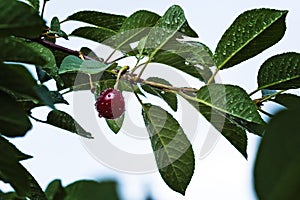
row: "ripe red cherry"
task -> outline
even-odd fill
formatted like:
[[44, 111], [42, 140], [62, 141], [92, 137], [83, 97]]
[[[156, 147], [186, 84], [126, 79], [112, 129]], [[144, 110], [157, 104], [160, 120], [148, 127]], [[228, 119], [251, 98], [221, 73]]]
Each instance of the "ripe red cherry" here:
[[125, 104], [124, 99], [120, 91], [112, 88], [108, 88], [104, 90], [103, 90], [98, 97], [96, 102], [95, 105], [98, 112], [99, 117], [103, 117], [107, 119], [115, 119], [119, 117], [124, 113], [125, 109]]

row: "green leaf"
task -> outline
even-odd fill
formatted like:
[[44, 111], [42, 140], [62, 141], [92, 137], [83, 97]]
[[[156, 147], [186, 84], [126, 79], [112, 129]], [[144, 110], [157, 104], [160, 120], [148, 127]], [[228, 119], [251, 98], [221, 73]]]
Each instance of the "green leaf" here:
[[299, 195], [300, 177], [300, 150], [299, 146], [300, 142], [299, 126], [300, 110], [298, 109], [285, 110], [275, 115], [271, 120], [267, 128], [265, 136], [263, 137], [257, 154], [254, 171], [254, 178], [255, 188], [259, 199], [264, 200], [297, 199]]
[[300, 88], [300, 53], [289, 52], [291, 53], [285, 53], [274, 56], [265, 61], [260, 68], [258, 75], [258, 89], [265, 89], [265, 88], [269, 89], [282, 90], [289, 89]]
[[151, 60], [158, 51], [171, 39], [175, 36], [175, 35], [186, 22], [186, 17], [185, 19], [184, 13], [181, 7], [174, 5], [169, 8], [166, 12], [158, 21], [154, 27], [150, 31], [147, 38], [146, 45], [145, 43], [146, 50]]
[[0, 8], [1, 11], [0, 16], [0, 37], [12, 35], [16, 36], [25, 37], [32, 37], [30, 38], [38, 37], [42, 32], [45, 25], [44, 21], [42, 19], [34, 9], [30, 6], [22, 2], [11, 0], [6, 1], [0, 1]]
[[121, 28], [122, 24], [126, 18], [126, 17], [121, 15], [117, 15], [105, 13], [94, 11], [81, 11], [72, 15], [67, 18], [68, 20], [72, 20], [84, 22], [100, 27], [108, 29], [115, 31], [117, 31]]
[[80, 27], [72, 32], [70, 35], [70, 36], [74, 36], [83, 38], [94, 41], [100, 43], [110, 38], [116, 34], [118, 33], [112, 30], [100, 27]]
[[39, 9], [40, 4], [39, 6], [39, 0], [26, 0], [37, 12]]
[[21, 39], [10, 37], [6, 37], [8, 38], [1, 38], [0, 43], [0, 47], [1, 49], [5, 49], [5, 51], [0, 51], [0, 61], [19, 62], [27, 63], [30, 64], [34, 64], [43, 66], [43, 65], [47, 64], [48, 59], [47, 58], [46, 60], [44, 55], [36, 51], [37, 49], [31, 47], [31, 43]]
[[93, 138], [91, 134], [90, 133], [85, 131], [70, 115], [62, 111], [57, 110], [53, 110], [49, 112], [46, 123], [68, 131], [72, 132], [84, 137], [89, 138]]
[[241, 119], [246, 121], [255, 123], [260, 124], [264, 123], [259, 114], [256, 106], [244, 90], [238, 86], [219, 84], [213, 84], [207, 85], [202, 87], [198, 92], [197, 97], [197, 101], [218, 111]]
[[31, 123], [26, 114], [23, 110], [22, 106], [17, 103], [14, 98], [13, 98], [9, 95], [1, 91], [0, 92], [0, 104], [2, 105], [0, 108], [0, 134], [4, 135], [8, 137], [15, 137], [24, 136], [32, 127]]
[[192, 177], [194, 170], [194, 165], [195, 163], [193, 150], [191, 144], [182, 129], [178, 122], [173, 118], [171, 114], [159, 107], [149, 104], [143, 104], [143, 116], [144, 120], [151, 142], [157, 165], [160, 173], [163, 179], [169, 187], [175, 191], [180, 193], [184, 195], [187, 187]]
[[47, 75], [48, 75], [54, 79], [59, 83], [57, 84], [62, 84], [62, 82], [58, 74], [58, 67], [57, 67], [55, 58], [52, 52], [52, 51], [40, 44], [33, 42], [29, 43], [28, 42], [29, 47], [30, 47], [46, 61], [47, 63], [43, 65], [37, 64], [38, 66], [39, 67], [45, 71]]
[[0, 196], [2, 199], [9, 200], [26, 200], [26, 197], [20, 197], [16, 194], [18, 193], [12, 192], [3, 193], [0, 189]]
[[274, 99], [271, 99], [271, 100], [284, 106], [288, 108], [288, 109], [292, 109], [295, 108], [300, 107], [300, 97], [296, 95], [292, 94], [281, 94], [277, 95]]
[[[147, 84], [143, 84], [145, 85], [142, 85], [142, 89], [147, 92], [153, 95], [157, 96], [161, 98], [175, 111], [177, 111], [177, 99], [176, 94], [170, 92], [166, 92], [158, 88], [153, 87]], [[169, 82], [161, 78], [155, 77], [149, 77], [151, 78], [146, 79], [146, 81], [153, 82], [166, 85], [172, 86]]]
[[213, 109], [210, 107], [200, 103], [193, 101], [191, 101], [187, 99], [190, 104], [206, 118], [206, 120], [228, 140], [247, 160], [247, 136], [245, 131], [243, 127], [239, 125], [235, 122], [231, 120], [230, 116], [220, 112], [215, 109]]
[[210, 69], [205, 67], [205, 68], [200, 69], [202, 68], [195, 66], [188, 62], [187, 62], [185, 58], [180, 56], [180, 55], [166, 51], [159, 51], [154, 57], [151, 62], [162, 63], [184, 72], [200, 80], [200, 81], [204, 81], [206, 82], [211, 77], [212, 73]]
[[214, 57], [218, 69], [223, 69], [231, 67], [240, 63], [250, 58], [255, 56], [278, 42], [282, 38], [286, 30], [285, 19], [288, 11], [283, 11], [268, 9], [262, 8], [264, 9], [256, 9], [247, 11], [238, 16], [232, 24], [226, 31], [219, 42], [216, 49]]
[[98, 56], [95, 52], [87, 47], [82, 47], [80, 50], [80, 52], [89, 57], [100, 62], [104, 60], [103, 59], [99, 57]]
[[58, 32], [61, 30], [60, 27], [60, 23], [58, 18], [57, 17], [53, 17], [51, 21], [51, 23], [50, 27], [51, 31]]
[[86, 180], [83, 180], [72, 183], [65, 188], [67, 195], [65, 199], [63, 200], [82, 200], [93, 199], [118, 200], [119, 196], [117, 190], [117, 186], [116, 182], [112, 181], [99, 182]]
[[[18, 196], [23, 197], [27, 196], [31, 199], [37, 199], [46, 200], [39, 186], [28, 171], [18, 162], [25, 159], [31, 158], [32, 157], [25, 154], [20, 151], [12, 144], [4, 138], [0, 136], [0, 155], [1, 153], [0, 162], [0, 180], [10, 184], [18, 194]], [[33, 193], [34, 190], [34, 195]]]
[[210, 67], [215, 65], [213, 59], [213, 55], [210, 49], [205, 45], [199, 42], [195, 41], [172, 41], [172, 42], [167, 44], [167, 45], [164, 49], [180, 56], [183, 58], [185, 58], [185, 62], [189, 63], [193, 65], [199, 65], [205, 67]]
[[116, 134], [120, 131], [121, 128], [124, 120], [124, 115], [125, 117], [124, 113], [122, 116], [116, 119], [106, 119], [106, 122], [110, 129]]
[[68, 56], [63, 60], [59, 70], [60, 75], [61, 74], [63, 74], [67, 72], [80, 72], [88, 74], [94, 74], [102, 72], [106, 70], [109, 66], [101, 62], [90, 60], [83, 60], [79, 58], [76, 56], [71, 55], [69, 56]]
[[45, 194], [48, 200], [64, 200], [67, 194], [63, 187], [61, 183], [61, 180], [56, 180], [58, 179], [54, 180], [46, 187]]

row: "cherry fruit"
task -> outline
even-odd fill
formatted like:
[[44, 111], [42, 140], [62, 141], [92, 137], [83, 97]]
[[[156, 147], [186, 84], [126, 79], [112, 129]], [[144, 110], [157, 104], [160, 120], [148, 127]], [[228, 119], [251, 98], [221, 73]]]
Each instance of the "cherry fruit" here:
[[95, 105], [98, 112], [99, 117], [103, 117], [107, 119], [114, 119], [118, 118], [124, 113], [125, 109], [125, 104], [124, 99], [120, 91], [112, 88], [107, 88], [101, 92], [96, 101]]

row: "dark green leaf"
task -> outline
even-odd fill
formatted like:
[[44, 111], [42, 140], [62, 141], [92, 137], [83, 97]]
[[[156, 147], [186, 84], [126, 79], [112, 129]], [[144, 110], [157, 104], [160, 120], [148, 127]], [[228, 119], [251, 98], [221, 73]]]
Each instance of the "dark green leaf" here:
[[151, 142], [157, 165], [160, 173], [163, 179], [170, 188], [184, 195], [187, 187], [192, 177], [194, 170], [194, 165], [195, 163], [193, 150], [191, 144], [182, 129], [178, 122], [173, 118], [171, 114], [159, 107], [149, 104], [143, 104], [143, 116], [145, 123]]
[[116, 119], [106, 119], [106, 122], [110, 129], [116, 134], [120, 131], [121, 128], [124, 120], [124, 115], [125, 117], [124, 113], [122, 116]]
[[104, 41], [105, 41], [118, 33], [112, 30], [100, 27], [80, 27], [72, 32], [70, 35], [70, 36], [74, 36], [83, 38], [91, 40], [96, 42], [101, 43]]
[[186, 19], [183, 12], [182, 8], [176, 5], [174, 5], [169, 8], [166, 12], [158, 21], [154, 27], [150, 31], [147, 37], [147, 40], [145, 45], [146, 51], [150, 58], [151, 60], [157, 52], [171, 39], [176, 35], [182, 26], [186, 23]]
[[258, 85], [259, 89], [266, 89], [264, 88], [271, 89], [280, 90], [291, 89], [300, 87], [300, 53], [289, 52], [291, 53], [286, 53], [274, 56], [265, 61], [260, 68], [258, 75]]
[[[11, 0], [2, 1], [0, 3], [0, 11], [1, 9], [0, 18], [0, 36], [7, 36], [12, 35], [24, 37], [31, 37], [33, 38], [39, 36], [42, 32], [45, 25], [44, 21], [42, 19], [34, 9], [30, 6], [22, 2]], [[36, 6], [36, 2], [34, 5]]]
[[188, 74], [202, 81], [206, 81], [205, 82], [211, 77], [212, 73], [210, 69], [206, 68], [200, 69], [202, 68], [193, 65], [188, 62], [186, 62], [186, 59], [177, 54], [169, 52], [170, 51], [159, 51], [154, 57], [151, 62], [153, 62], [165, 64], [175, 68]]
[[61, 30], [57, 32], [57, 35], [67, 40], [68, 40], [68, 34]]
[[287, 110], [280, 112], [272, 118], [267, 128], [265, 136], [263, 137], [257, 154], [254, 171], [254, 178], [255, 188], [259, 199], [264, 200], [296, 199], [299, 197], [300, 177], [300, 150], [299, 146], [300, 142], [299, 126], [300, 110], [296, 109]]
[[98, 55], [92, 50], [86, 47], [82, 47], [80, 50], [80, 52], [89, 57], [100, 62], [104, 60], [103, 59], [98, 57]]
[[257, 111], [257, 107], [256, 106], [245, 91], [241, 88], [237, 86], [230, 85], [216, 84], [207, 85], [202, 87], [198, 92], [197, 96], [198, 102], [210, 107], [218, 111], [241, 119], [246, 121], [255, 123], [260, 124], [264, 123], [261, 117]]
[[46, 64], [48, 60], [40, 53], [36, 51], [37, 49], [30, 47], [31, 43], [21, 39], [10, 37], [6, 37], [8, 38], [1, 38], [0, 43], [0, 47], [1, 49], [5, 49], [5, 51], [0, 51], [0, 61], [20, 62], [32, 64], [41, 65], [42, 66]]
[[[33, 181], [32, 177], [29, 173], [19, 162], [20, 161], [32, 157], [25, 154], [20, 151], [12, 144], [7, 140], [4, 138], [0, 136], [0, 156], [1, 154], [0, 161], [0, 180], [10, 184], [18, 194], [19, 196], [23, 197], [27, 196], [28, 197], [33, 197], [31, 194], [33, 187], [37, 187], [35, 182]], [[37, 195], [40, 191], [36, 191]], [[44, 200], [46, 198], [39, 198]]]
[[6, 200], [26, 200], [26, 197], [20, 197], [16, 194], [18, 193], [12, 192], [3, 193], [0, 189], [0, 199], [3, 200], [1, 199]]
[[108, 29], [115, 31], [118, 31], [122, 25], [122, 24], [126, 18], [126, 17], [121, 15], [117, 15], [105, 13], [94, 11], [81, 11], [72, 15], [67, 18], [68, 20], [72, 20], [84, 22], [95, 25], [99, 27], [105, 28]]
[[198, 111], [205, 117], [207, 121], [221, 133], [247, 160], [247, 136], [245, 131], [244, 128], [231, 120], [228, 115], [227, 115], [209, 107], [202, 104], [194, 101], [190, 101], [187, 99], [196, 109]]
[[90, 60], [83, 60], [77, 57], [78, 56], [69, 55], [71, 56], [67, 56], [63, 61], [60, 67], [59, 72], [61, 74], [63, 74], [67, 72], [80, 72], [90, 74], [94, 74], [102, 72], [108, 68], [109, 66], [101, 62]]
[[58, 32], [60, 31], [60, 23], [58, 18], [57, 17], [53, 17], [51, 21], [51, 26], [50, 27], [51, 31]]
[[27, 116], [23, 110], [22, 106], [17, 103], [14, 98], [13, 98], [7, 94], [1, 91], [0, 92], [0, 104], [2, 105], [0, 108], [0, 134], [10, 137], [14, 137], [23, 136], [27, 133], [26, 132], [30, 130], [32, 126], [30, 121]]
[[60, 180], [53, 180], [47, 187], [45, 191], [45, 194], [48, 200], [64, 200], [64, 199], [66, 196], [67, 195], [66, 192], [63, 187]]
[[[157, 96], [161, 98], [175, 111], [177, 111], [177, 99], [176, 94], [170, 92], [166, 92], [158, 88], [153, 87], [147, 84], [143, 85], [142, 84], [142, 89], [151, 94]], [[162, 84], [171, 86], [171, 84], [167, 81], [163, 79], [156, 77], [151, 77], [145, 80], [147, 81]]]
[[231, 26], [225, 32], [218, 44], [214, 56], [217, 68], [222, 69], [228, 68], [240, 63], [250, 58], [255, 56], [278, 42], [282, 38], [286, 30], [285, 19], [288, 11], [282, 11], [270, 9], [262, 9], [256, 9], [247, 11], [238, 16]]
[[113, 200], [117, 200], [119, 199], [119, 195], [118, 195], [116, 182], [112, 181], [99, 182], [86, 180], [82, 180], [73, 183], [69, 185], [65, 188], [67, 195], [65, 199], [63, 200], [85, 200], [94, 199]]
[[70, 115], [62, 111], [57, 110], [53, 110], [48, 114], [47, 119], [47, 123], [62, 129], [72, 132], [84, 137], [89, 138], [93, 138], [91, 134], [90, 133], [85, 131]]
[[300, 107], [300, 97], [296, 95], [292, 94], [281, 94], [277, 95], [274, 99], [271, 100], [282, 105], [288, 108], [289, 109]]
[[39, 9], [40, 4], [39, 6], [39, 0], [26, 0], [29, 4], [30, 2], [30, 4], [34, 9], [38, 11]]

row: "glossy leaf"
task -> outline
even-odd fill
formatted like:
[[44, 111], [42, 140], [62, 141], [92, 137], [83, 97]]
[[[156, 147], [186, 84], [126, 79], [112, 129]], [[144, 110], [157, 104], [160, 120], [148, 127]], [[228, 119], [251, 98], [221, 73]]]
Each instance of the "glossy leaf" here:
[[232, 24], [226, 31], [219, 42], [216, 49], [214, 56], [217, 68], [222, 69], [228, 68], [238, 64], [250, 58], [255, 56], [278, 42], [282, 38], [286, 30], [285, 19], [288, 11], [283, 11], [261, 8], [263, 9], [255, 9], [247, 11], [238, 16]]
[[59, 180], [53, 180], [47, 187], [45, 191], [45, 194], [48, 200], [63, 200], [66, 196], [67, 194], [62, 185], [61, 181]]
[[197, 96], [198, 102], [217, 110], [221, 112], [244, 120], [250, 122], [261, 124], [264, 122], [261, 117], [257, 111], [257, 107], [256, 106], [245, 91], [241, 88], [237, 86], [230, 85], [216, 84], [207, 85], [202, 87], [198, 92]]
[[105, 13], [94, 11], [81, 11], [72, 15], [67, 18], [68, 20], [72, 20], [84, 22], [100, 27], [108, 29], [115, 31], [117, 31], [121, 28], [122, 24], [126, 18], [126, 17], [121, 15], [117, 15]]
[[131, 15], [126, 19], [124, 21], [120, 29], [120, 32], [126, 31], [139, 28], [147, 28], [151, 27], [159, 20], [160, 16], [155, 13], [149, 11], [143, 10], [141, 10], [136, 12]]
[[261, 143], [259, 147], [256, 159], [254, 171], [254, 178], [255, 188], [259, 199], [264, 200], [297, 199], [299, 195], [300, 177], [300, 150], [299, 146], [300, 142], [299, 125], [300, 111], [298, 106], [298, 109], [285, 110], [279, 113], [272, 118], [269, 124], [265, 135], [262, 139]]
[[191, 105], [205, 117], [207, 121], [227, 139], [247, 160], [247, 136], [245, 130], [239, 125], [237, 125], [237, 123], [232, 121], [229, 117], [229, 115], [227, 115], [209, 107], [202, 104], [194, 101], [190, 101], [187, 99]]
[[[1, 9], [0, 18], [0, 37], [11, 35], [25, 37], [29, 37], [33, 38], [39, 36], [42, 32], [45, 25], [44, 21], [42, 19], [34, 9], [30, 6], [20, 1], [7, 0], [0, 2], [0, 11]], [[36, 1], [35, 2], [35, 6], [37, 6]], [[33, 2], [33, 0], [30, 1]]]
[[31, 123], [26, 114], [23, 110], [22, 106], [17, 103], [14, 98], [13, 98], [9, 95], [1, 91], [0, 92], [0, 102], [2, 106], [0, 108], [0, 134], [4, 135], [8, 137], [16, 137], [23, 136], [30, 130], [32, 126]]
[[171, 7], [166, 11], [166, 12], [158, 21], [154, 27], [150, 31], [147, 37], [147, 40], [145, 45], [146, 51], [150, 58], [151, 60], [157, 52], [171, 39], [175, 36], [175, 35], [186, 22], [186, 18], [185, 18], [183, 10], [179, 6], [175, 5]]
[[168, 51], [159, 51], [154, 57], [151, 62], [162, 63], [184, 72], [202, 81], [206, 81], [205, 82], [211, 77], [212, 73], [210, 69], [206, 68], [201, 69], [200, 67], [195, 66], [188, 62], [187, 62], [185, 58], [175, 53], [172, 53]]
[[73, 183], [69, 185], [65, 188], [67, 195], [64, 199], [65, 200], [74, 200], [74, 199], [78, 200], [97, 199], [114, 200], [118, 200], [119, 196], [117, 190], [117, 186], [116, 182], [112, 181], [99, 182], [86, 180], [82, 180]]
[[46, 123], [68, 131], [72, 132], [84, 137], [89, 138], [93, 138], [91, 134], [90, 133], [85, 131], [70, 115], [62, 111], [57, 110], [53, 110], [49, 112]]
[[125, 115], [123, 114], [122, 116], [116, 119], [106, 119], [106, 122], [109, 128], [116, 134], [120, 131], [121, 128], [124, 121], [124, 119]]
[[300, 97], [296, 95], [292, 94], [281, 94], [277, 95], [274, 99], [271, 100], [282, 105], [288, 108], [288, 109], [292, 109], [295, 108], [300, 107]]
[[143, 116], [145, 123], [151, 142], [154, 154], [159, 171], [163, 179], [170, 188], [184, 195], [187, 187], [192, 177], [194, 170], [194, 165], [195, 163], [193, 150], [191, 144], [182, 129], [178, 122], [173, 118], [171, 114], [159, 107], [149, 104], [143, 104]]
[[21, 62], [31, 64], [41, 65], [41, 66], [46, 64], [47, 62], [43, 55], [36, 51], [37, 50], [31, 47], [29, 42], [27, 42], [24, 40], [11, 37], [6, 37], [8, 38], [1, 38], [0, 43], [0, 47], [1, 49], [5, 49], [5, 51], [0, 51], [0, 61]]
[[91, 40], [96, 42], [101, 43], [106, 40], [118, 33], [112, 30], [100, 27], [90, 27], [86, 26], [88, 27], [81, 27], [74, 30], [70, 35], [70, 36], [74, 36], [83, 38]]
[[63, 60], [59, 70], [59, 73], [62, 74], [69, 72], [80, 72], [88, 74], [94, 74], [102, 72], [108, 68], [109, 66], [101, 62], [90, 60], [83, 60], [75, 56], [71, 55], [69, 56], [68, 56]]
[[[156, 88], [146, 84], [144, 84], [143, 86], [142, 84], [142, 89], [147, 92], [153, 95], [157, 96], [161, 98], [175, 111], [177, 110], [177, 99], [176, 94], [170, 92], [166, 92], [158, 88]], [[156, 77], [151, 77], [145, 80], [147, 81], [162, 84], [171, 86], [171, 84], [167, 81], [163, 79]]]
[[51, 31], [57, 32], [61, 30], [60, 27], [60, 23], [58, 18], [57, 17], [53, 17], [51, 21], [51, 23], [50, 27]]
[[286, 53], [274, 56], [265, 61], [260, 68], [258, 75], [258, 85], [259, 89], [266, 89], [264, 88], [271, 89], [280, 90], [289, 89], [300, 88], [300, 53], [289, 52], [291, 53]]

